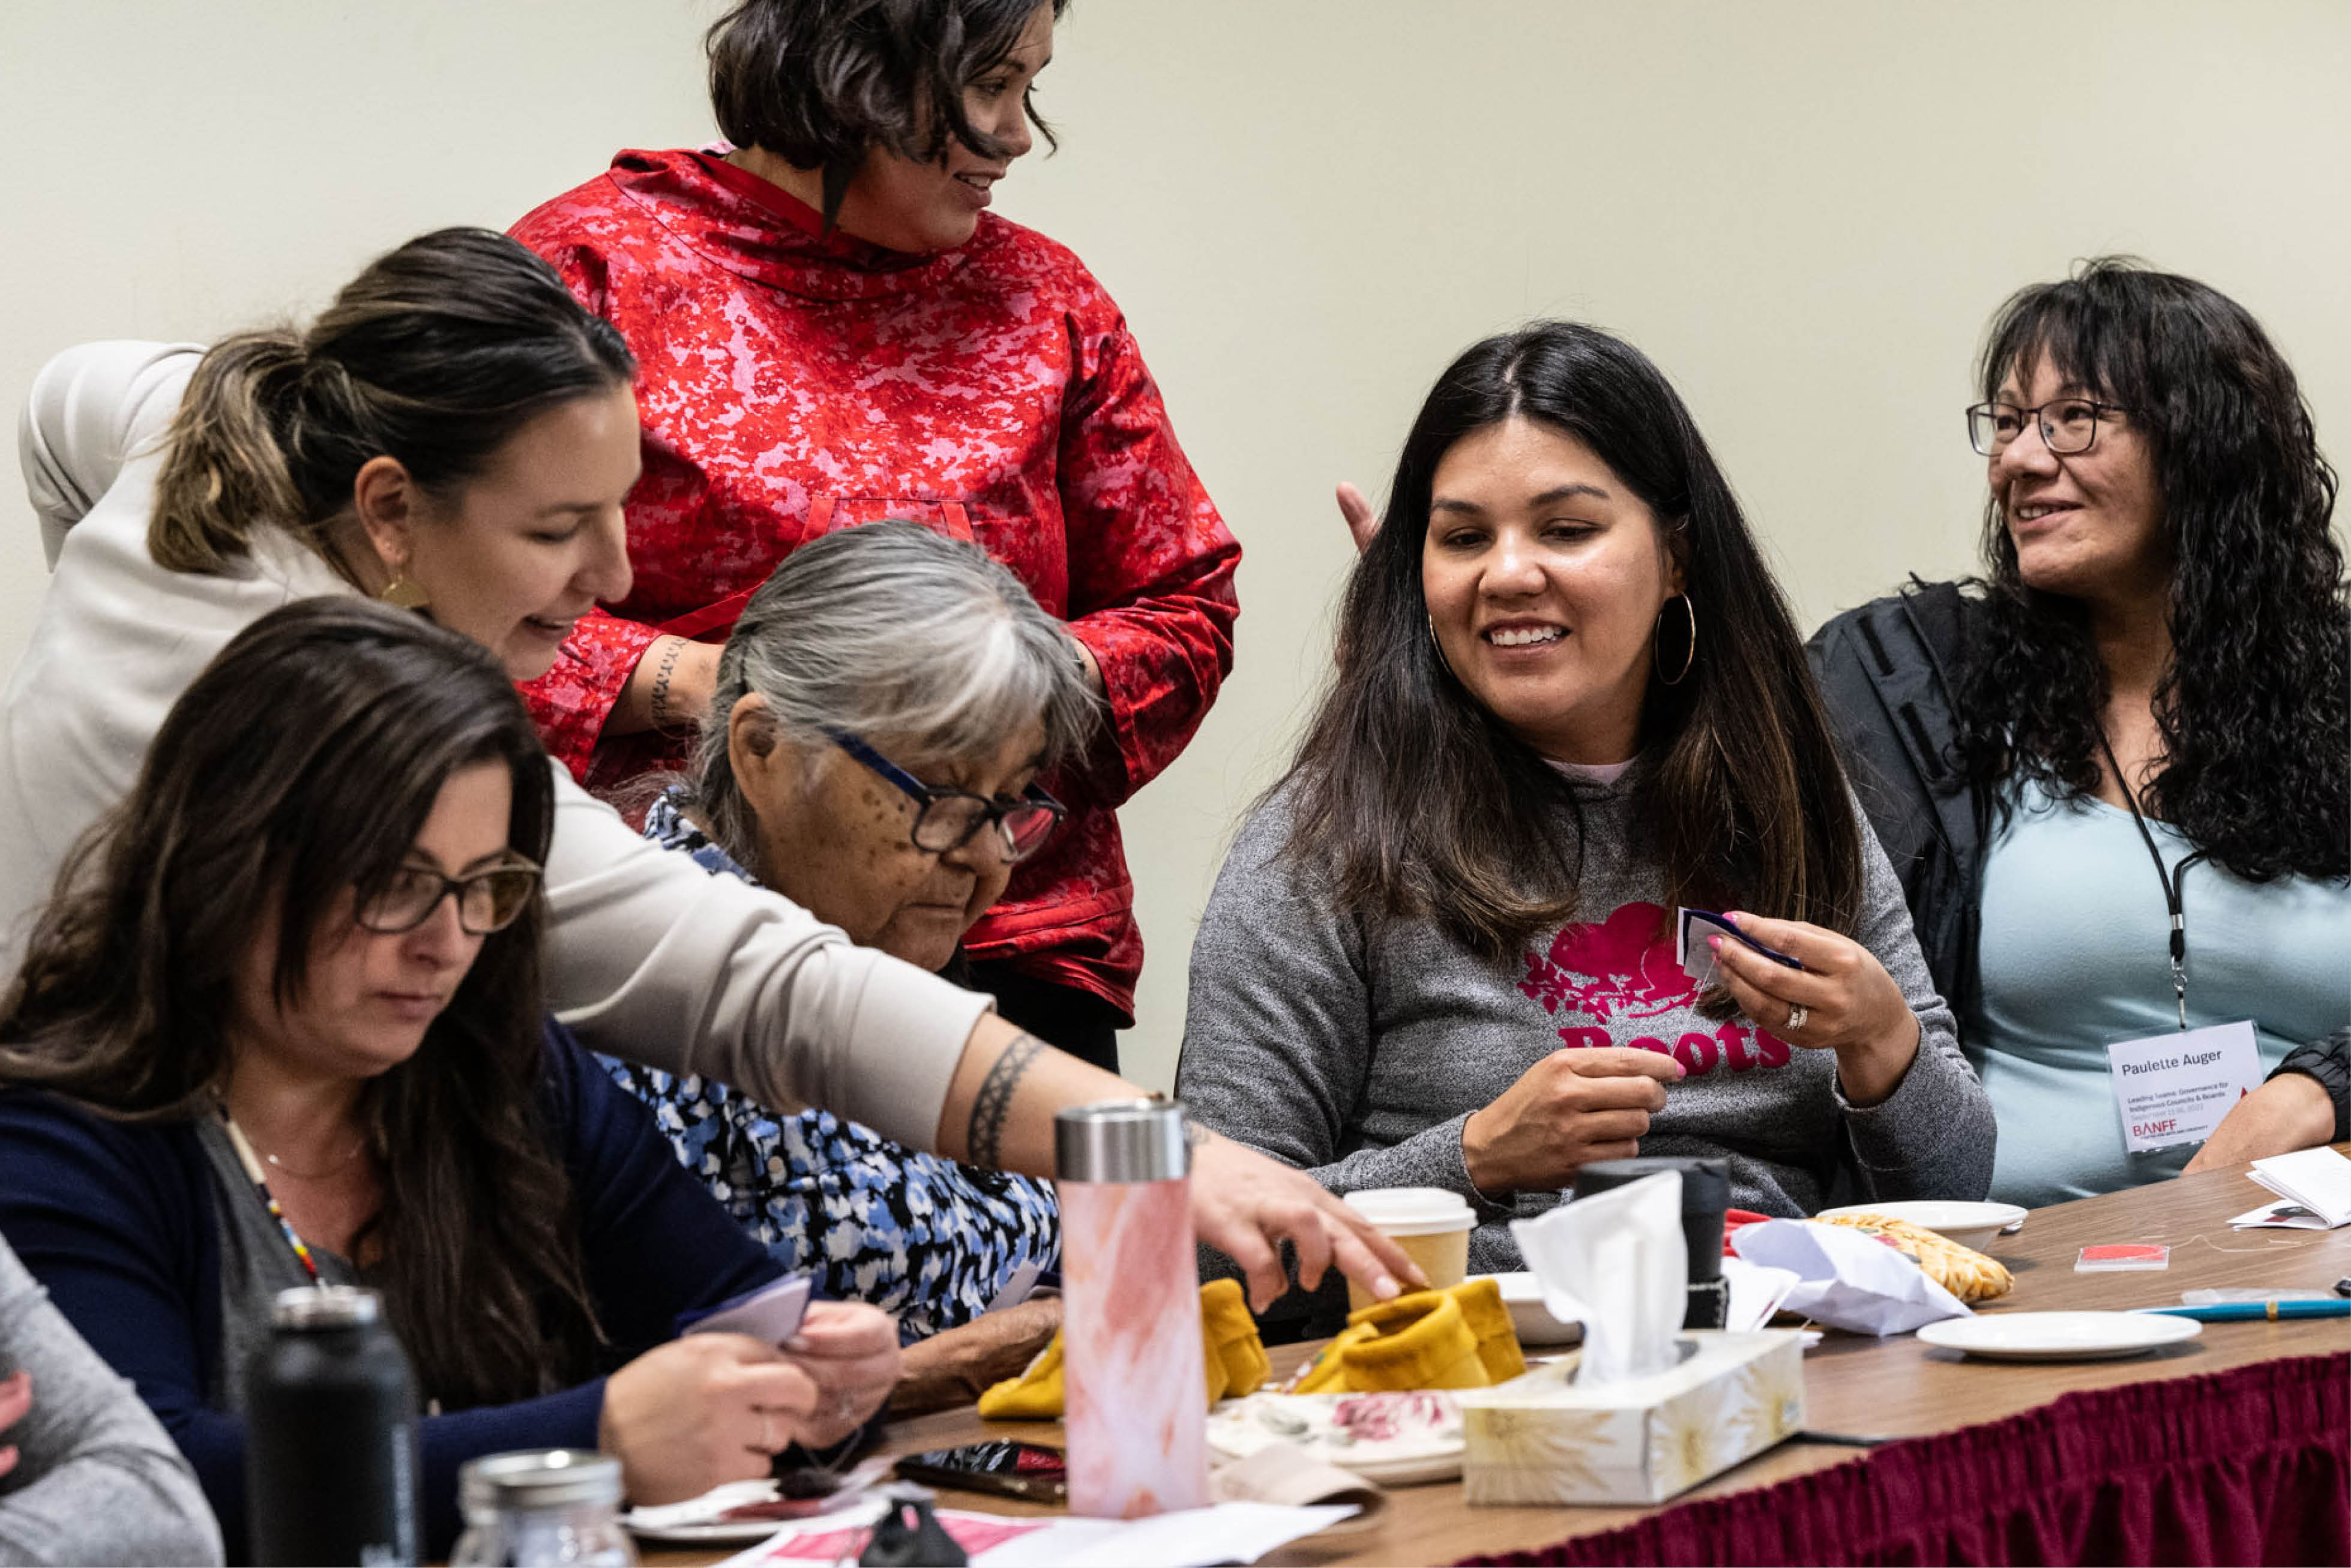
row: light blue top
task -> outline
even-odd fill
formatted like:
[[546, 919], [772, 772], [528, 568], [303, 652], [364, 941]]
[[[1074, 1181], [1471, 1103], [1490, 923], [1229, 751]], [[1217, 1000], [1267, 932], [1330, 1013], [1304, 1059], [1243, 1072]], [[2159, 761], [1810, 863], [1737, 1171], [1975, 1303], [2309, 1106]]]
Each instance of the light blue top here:
[[[2126, 1152], [2104, 1048], [2118, 1040], [2177, 1030], [2179, 1022], [2168, 964], [2168, 913], [2153, 862], [2128, 810], [2092, 799], [2053, 800], [2037, 783], [2023, 783], [2009, 822], [1994, 827], [1982, 873], [1980, 1006], [1962, 1035], [1996, 1113], [1998, 1138], [1991, 1197], [2032, 1207], [2169, 1177], [2193, 1155], [2195, 1145], [2133, 1155]], [[2249, 1019], [2254, 1024], [2264, 1072], [2293, 1048], [2351, 1022], [2351, 883], [2288, 877], [2256, 885], [2202, 860], [2188, 870], [2182, 892], [2188, 945], [2187, 1019], [2191, 1029]], [[2148, 822], [2168, 869], [2193, 852], [2191, 842], [2167, 823]], [[2247, 1207], [2262, 1196], [2248, 1183]]]

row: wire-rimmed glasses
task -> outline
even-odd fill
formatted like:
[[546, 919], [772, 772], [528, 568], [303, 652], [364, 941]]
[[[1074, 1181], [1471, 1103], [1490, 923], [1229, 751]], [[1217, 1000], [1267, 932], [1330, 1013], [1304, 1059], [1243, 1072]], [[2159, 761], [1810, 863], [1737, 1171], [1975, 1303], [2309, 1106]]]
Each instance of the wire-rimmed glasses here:
[[1970, 406], [1966, 411], [1971, 445], [1980, 455], [1995, 456], [2024, 432], [2029, 421], [2037, 423], [2043, 442], [2053, 455], [2071, 455], [2092, 449], [2100, 423], [2127, 411], [2123, 406], [2076, 396], [2055, 399], [2031, 409], [1997, 401]]
[[837, 746], [917, 802], [917, 811], [909, 834], [916, 848], [941, 854], [958, 849], [991, 821], [997, 827], [1002, 852], [1008, 863], [1021, 861], [1039, 849], [1067, 812], [1066, 807], [1032, 783], [1018, 801], [995, 800], [973, 792], [929, 786], [886, 759], [852, 734], [839, 730], [829, 732]]

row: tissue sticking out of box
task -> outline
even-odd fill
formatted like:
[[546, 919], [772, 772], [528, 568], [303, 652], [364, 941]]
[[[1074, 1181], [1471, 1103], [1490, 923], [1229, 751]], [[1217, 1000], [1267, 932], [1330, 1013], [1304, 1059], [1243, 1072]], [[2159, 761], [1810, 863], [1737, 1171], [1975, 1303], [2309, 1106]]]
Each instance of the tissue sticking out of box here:
[[1513, 1220], [1510, 1227], [1550, 1312], [1559, 1321], [1582, 1322], [1584, 1342], [1575, 1385], [1580, 1387], [1601, 1386], [1665, 1373], [1677, 1362], [1675, 1341], [1685, 1316], [1688, 1266], [1681, 1217], [1681, 1176], [1667, 1171], [1562, 1205], [1531, 1220]]

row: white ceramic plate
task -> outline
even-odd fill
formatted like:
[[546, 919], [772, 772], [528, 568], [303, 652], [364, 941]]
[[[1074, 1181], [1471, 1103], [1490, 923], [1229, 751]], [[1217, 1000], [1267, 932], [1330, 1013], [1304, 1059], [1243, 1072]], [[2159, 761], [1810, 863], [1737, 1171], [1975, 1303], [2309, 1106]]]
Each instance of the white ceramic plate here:
[[1919, 1341], [1985, 1358], [2028, 1361], [2108, 1359], [2139, 1354], [2161, 1346], [2199, 1337], [2203, 1323], [2189, 1318], [2116, 1312], [2006, 1312], [1941, 1320], [1917, 1330]]
[[1823, 1219], [1845, 1216], [1876, 1215], [1908, 1222], [1937, 1233], [1956, 1243], [1979, 1251], [1986, 1250], [2004, 1227], [2026, 1218], [2028, 1210], [2011, 1204], [1945, 1200], [1924, 1200], [1849, 1205], [1823, 1210], [1816, 1218]]
[[1537, 1348], [1580, 1343], [1582, 1337], [1581, 1324], [1571, 1322], [1563, 1323], [1552, 1316], [1543, 1304], [1539, 1285], [1531, 1271], [1492, 1274], [1510, 1313], [1521, 1348]]
[[887, 1477], [893, 1461], [879, 1457], [868, 1459], [842, 1476], [840, 1489], [829, 1496], [807, 1501], [807, 1513], [788, 1518], [726, 1519], [722, 1516], [739, 1506], [777, 1501], [781, 1494], [772, 1478], [725, 1484], [695, 1499], [677, 1503], [632, 1509], [622, 1514], [621, 1522], [641, 1540], [676, 1544], [744, 1544], [760, 1542], [786, 1528], [803, 1528], [820, 1515], [853, 1510], [864, 1500], [868, 1489]]
[[1427, 1396], [1290, 1395], [1263, 1393], [1220, 1402], [1208, 1417], [1207, 1442], [1212, 1453], [1227, 1460], [1244, 1459], [1276, 1441], [1295, 1444], [1323, 1462], [1338, 1466], [1383, 1485], [1393, 1486], [1457, 1479], [1461, 1473], [1464, 1445], [1458, 1406], [1448, 1393], [1435, 1396], [1444, 1418], [1437, 1425], [1413, 1424], [1389, 1439], [1343, 1441], [1335, 1429], [1334, 1410], [1342, 1400], [1390, 1397], [1421, 1399]]
[[622, 1517], [625, 1526], [642, 1540], [681, 1544], [709, 1543], [747, 1543], [761, 1541], [796, 1521], [772, 1519], [726, 1521], [720, 1516], [736, 1507], [776, 1500], [778, 1494], [772, 1479], [758, 1479], [726, 1484], [700, 1497], [680, 1503], [631, 1509]]

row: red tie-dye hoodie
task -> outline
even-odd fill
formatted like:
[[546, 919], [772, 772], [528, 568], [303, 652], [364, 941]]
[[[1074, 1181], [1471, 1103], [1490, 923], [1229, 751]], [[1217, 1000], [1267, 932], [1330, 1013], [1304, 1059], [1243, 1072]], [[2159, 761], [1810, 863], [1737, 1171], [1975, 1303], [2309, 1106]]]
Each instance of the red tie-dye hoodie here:
[[1091, 990], [1129, 1011], [1143, 955], [1114, 808], [1172, 761], [1189, 740], [1230, 667], [1237, 546], [1177, 444], [1158, 392], [1116, 305], [1068, 249], [989, 213], [963, 246], [916, 257], [822, 231], [812, 209], [704, 151], [629, 152], [601, 175], [527, 215], [511, 232], [551, 262], [583, 301], [622, 330], [638, 357], [645, 470], [626, 507], [634, 582], [630, 598], [583, 619], [549, 674], [524, 688], [549, 748], [592, 788], [610, 791], [677, 758], [646, 737], [599, 741], [603, 723], [643, 651], [664, 626], [751, 591], [804, 539], [886, 517], [904, 517], [981, 543], [1084, 642], [1101, 664], [1109, 695], [1109, 730], [1084, 765], [1048, 782], [1073, 812], [967, 940], [976, 959], [1012, 958], [1039, 977]]

